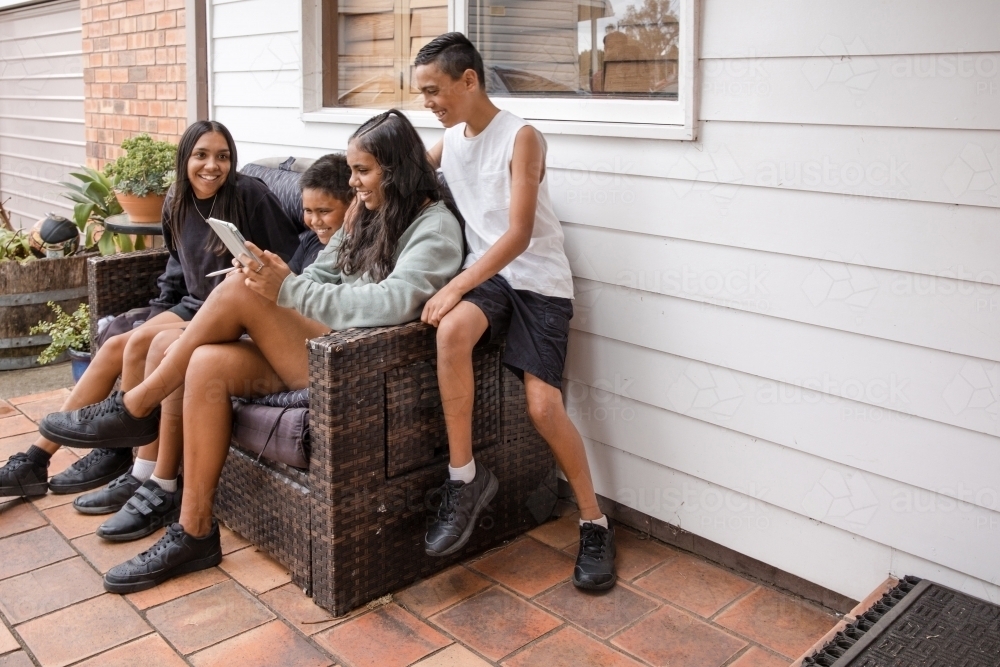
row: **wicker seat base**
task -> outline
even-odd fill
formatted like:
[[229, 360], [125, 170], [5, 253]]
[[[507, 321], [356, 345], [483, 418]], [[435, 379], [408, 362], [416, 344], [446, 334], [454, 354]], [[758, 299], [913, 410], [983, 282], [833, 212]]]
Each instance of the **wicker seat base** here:
[[284, 465], [263, 460], [259, 463], [251, 456], [232, 445], [229, 451], [216, 496], [214, 513], [223, 523], [288, 568], [294, 583], [308, 593], [312, 589], [311, 546], [311, 503], [306, 474]]

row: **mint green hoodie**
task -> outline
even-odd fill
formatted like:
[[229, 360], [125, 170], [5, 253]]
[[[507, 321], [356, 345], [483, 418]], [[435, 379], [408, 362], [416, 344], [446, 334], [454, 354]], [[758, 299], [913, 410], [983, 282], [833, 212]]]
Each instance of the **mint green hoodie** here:
[[457, 220], [441, 201], [425, 208], [401, 236], [397, 247], [394, 270], [382, 281], [374, 284], [367, 275], [344, 275], [336, 266], [338, 249], [343, 239], [343, 228], [336, 233], [314, 262], [298, 276], [293, 274], [286, 277], [280, 289], [277, 302], [279, 306], [293, 308], [305, 316], [327, 325], [334, 331], [354, 327], [371, 327], [401, 324], [418, 319], [426, 301], [449, 282], [458, 272], [464, 258], [462, 230]]

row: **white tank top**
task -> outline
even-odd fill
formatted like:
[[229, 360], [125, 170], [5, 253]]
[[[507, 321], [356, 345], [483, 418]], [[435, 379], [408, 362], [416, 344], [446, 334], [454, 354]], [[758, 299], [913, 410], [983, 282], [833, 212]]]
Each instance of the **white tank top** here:
[[[459, 124], [445, 131], [441, 167], [458, 208], [465, 220], [465, 233], [469, 251], [464, 264], [465, 269], [479, 259], [509, 228], [511, 181], [510, 165], [517, 133], [527, 122], [502, 109], [478, 136], [465, 137], [465, 123]], [[564, 250], [564, 233], [552, 207], [546, 180], [544, 176], [539, 187], [533, 232], [527, 249], [498, 273], [516, 290], [527, 290], [547, 296], [573, 299], [572, 273]], [[546, 141], [539, 132], [544, 151]]]

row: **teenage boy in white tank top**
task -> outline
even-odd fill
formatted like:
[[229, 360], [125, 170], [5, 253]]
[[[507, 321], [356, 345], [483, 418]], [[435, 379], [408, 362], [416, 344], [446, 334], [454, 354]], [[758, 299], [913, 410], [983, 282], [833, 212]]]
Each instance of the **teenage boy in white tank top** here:
[[582, 439], [568, 416], [562, 402], [561, 382], [572, 309], [573, 287], [569, 264], [564, 253], [562, 228], [552, 209], [545, 177], [545, 143], [540, 133], [521, 119], [496, 107], [485, 93], [483, 59], [465, 35], [455, 32], [440, 36], [421, 49], [415, 60], [415, 80], [429, 107], [446, 128], [444, 137], [427, 153], [432, 164], [442, 169], [464, 221], [468, 252], [462, 272], [426, 303], [421, 320], [437, 327], [438, 375], [450, 448], [449, 478], [441, 489], [443, 503], [425, 537], [425, 550], [429, 555], [446, 556], [465, 546], [481, 512], [498, 490], [497, 478], [472, 456], [472, 415], [474, 395], [472, 348], [488, 330], [492, 338], [508, 335], [503, 363], [523, 379], [531, 422], [551, 447], [576, 496], [581, 516], [581, 543], [572, 582], [580, 588], [607, 589], [616, 584], [614, 531], [598, 506]]

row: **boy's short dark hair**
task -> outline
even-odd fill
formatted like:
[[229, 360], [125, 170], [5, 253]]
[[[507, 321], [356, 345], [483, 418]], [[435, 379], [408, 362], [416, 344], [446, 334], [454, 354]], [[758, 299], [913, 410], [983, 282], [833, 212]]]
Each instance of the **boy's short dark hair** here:
[[466, 70], [471, 69], [475, 72], [478, 78], [480, 88], [485, 89], [485, 75], [482, 57], [476, 48], [468, 38], [460, 32], [448, 32], [437, 37], [420, 49], [414, 61], [415, 66], [425, 65], [435, 63], [445, 73], [453, 79], [459, 79]]
[[323, 191], [341, 202], [349, 203], [352, 196], [350, 182], [351, 172], [344, 154], [334, 153], [320, 157], [300, 176], [299, 185], [301, 189], [314, 189]]

